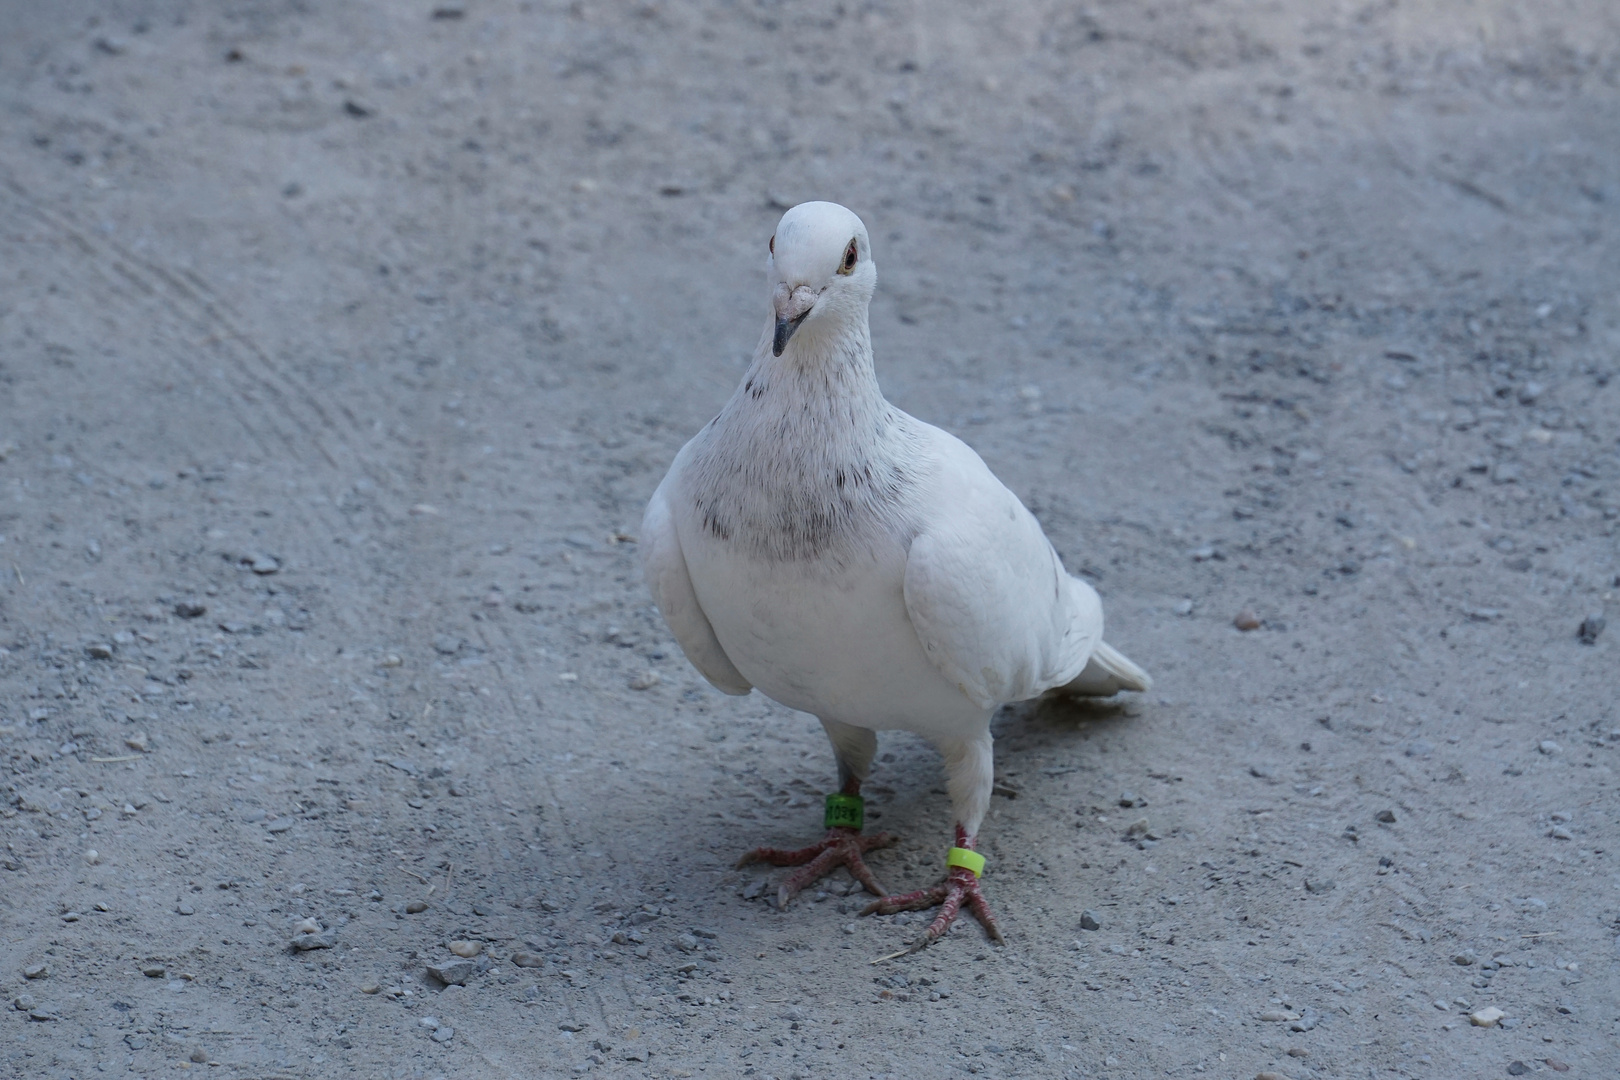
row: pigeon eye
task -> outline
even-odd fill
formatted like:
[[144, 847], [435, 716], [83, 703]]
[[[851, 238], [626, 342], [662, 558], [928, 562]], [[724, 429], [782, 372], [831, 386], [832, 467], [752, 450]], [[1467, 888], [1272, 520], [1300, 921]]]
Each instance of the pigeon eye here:
[[848, 275], [853, 273], [858, 257], [857, 240], [852, 238], [845, 250], [842, 262], [838, 271], [839, 275]]

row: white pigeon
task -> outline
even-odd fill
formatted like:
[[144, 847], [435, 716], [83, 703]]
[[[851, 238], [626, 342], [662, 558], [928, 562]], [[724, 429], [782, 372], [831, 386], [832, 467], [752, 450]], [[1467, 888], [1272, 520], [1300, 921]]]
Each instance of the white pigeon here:
[[[985, 860], [973, 850], [993, 789], [991, 718], [997, 707], [1052, 691], [1102, 696], [1151, 686], [1147, 674], [1104, 642], [1101, 600], [1089, 585], [1069, 575], [1034, 517], [965, 443], [889, 404], [877, 383], [867, 318], [877, 279], [867, 230], [855, 214], [839, 204], [809, 201], [786, 212], [770, 242], [773, 313], [743, 381], [719, 414], [681, 450], [647, 507], [641, 534], [645, 573], [656, 603], [689, 661], [719, 690], [742, 696], [757, 688], [777, 702], [820, 718], [836, 755], [842, 790], [828, 797], [826, 838], [799, 851], [757, 848], [741, 860], [801, 866], [778, 890], [779, 905], [841, 863], [879, 899], [867, 913], [942, 907], [913, 949], [942, 936], [965, 902], [995, 941], [1002, 938], [979, 886]], [[943, 883], [918, 892], [888, 897], [863, 862], [862, 852], [893, 842], [886, 834], [864, 835], [859, 788], [869, 773], [879, 729], [913, 731], [943, 753], [956, 829]]]

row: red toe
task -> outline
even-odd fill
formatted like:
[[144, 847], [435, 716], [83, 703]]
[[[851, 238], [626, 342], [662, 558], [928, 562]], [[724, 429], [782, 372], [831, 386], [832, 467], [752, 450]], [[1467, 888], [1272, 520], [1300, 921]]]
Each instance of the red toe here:
[[823, 840], [801, 849], [756, 848], [745, 854], [736, 864], [739, 868], [755, 862], [767, 862], [777, 866], [798, 866], [802, 868], [784, 880], [778, 891], [778, 906], [783, 907], [796, 894], [842, 865], [871, 893], [881, 896], [885, 892], [863, 860], [864, 852], [893, 844], [893, 837], [886, 833], [867, 835], [853, 829], [836, 827], [830, 829]]
[[862, 914], [892, 914], [897, 912], [922, 909], [938, 905], [942, 909], [908, 951], [914, 952], [926, 947], [946, 934], [964, 905], [983, 926], [993, 941], [1003, 943], [1004, 939], [982, 891], [981, 881], [969, 869], [953, 866], [941, 885], [911, 893], [884, 897], [866, 907]]

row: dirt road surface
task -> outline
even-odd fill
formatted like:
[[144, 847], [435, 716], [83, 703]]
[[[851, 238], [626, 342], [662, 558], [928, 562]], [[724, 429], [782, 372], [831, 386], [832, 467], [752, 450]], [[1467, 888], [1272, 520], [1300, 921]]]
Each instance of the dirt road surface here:
[[[61, 0], [8, 6], [0, 59], [0, 1075], [274, 1077], [1467, 1077], [1620, 1075], [1620, 624], [1620, 473], [1620, 8], [1605, 0], [952, 3]], [[843, 872], [783, 913], [767, 905], [775, 875], [730, 869], [745, 848], [815, 838], [833, 759], [813, 719], [710, 690], [679, 655], [641, 583], [634, 537], [643, 504], [676, 450], [727, 397], [764, 323], [764, 245], [782, 208], [809, 197], [846, 202], [871, 226], [880, 284], [872, 313], [880, 376], [895, 403], [966, 438], [1038, 515], [1069, 565], [1104, 594], [1111, 640], [1158, 678], [1140, 701], [1008, 708], [996, 720], [999, 795], [982, 835], [1008, 946], [993, 949], [971, 922], [922, 955], [872, 965], [921, 929], [920, 917], [862, 918]], [[868, 806], [903, 842], [872, 860], [887, 885], [914, 889], [938, 877], [951, 823], [934, 752], [900, 736], [884, 739]]]

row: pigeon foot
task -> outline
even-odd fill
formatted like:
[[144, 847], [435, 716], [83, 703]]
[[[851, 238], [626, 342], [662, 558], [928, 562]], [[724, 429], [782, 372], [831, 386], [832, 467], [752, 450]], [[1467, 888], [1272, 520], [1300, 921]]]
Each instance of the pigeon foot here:
[[946, 934], [964, 905], [983, 926], [992, 940], [998, 944], [1004, 944], [1004, 939], [982, 891], [980, 880], [972, 871], [963, 867], [952, 867], [942, 884], [911, 893], [885, 896], [869, 905], [861, 914], [890, 914], [939, 906], [941, 910], [919, 938], [901, 954], [918, 952]]
[[735, 865], [739, 868], [757, 862], [767, 862], [776, 866], [801, 866], [780, 885], [777, 894], [777, 907], [784, 910], [790, 900], [807, 886], [819, 880], [840, 865], [847, 867], [852, 876], [870, 893], [882, 897], [886, 892], [864, 862], [863, 855], [865, 851], [888, 846], [894, 842], [894, 837], [887, 833], [868, 835], [851, 828], [835, 827], [830, 829], [824, 839], [807, 847], [795, 850], [758, 847], [744, 854]]

